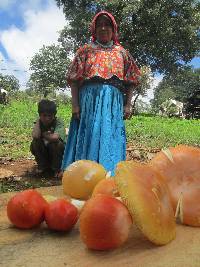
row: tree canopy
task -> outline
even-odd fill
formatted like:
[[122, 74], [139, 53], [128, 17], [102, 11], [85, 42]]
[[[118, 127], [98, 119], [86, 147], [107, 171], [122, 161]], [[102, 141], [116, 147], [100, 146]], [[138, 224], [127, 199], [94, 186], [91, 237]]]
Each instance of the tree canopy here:
[[168, 73], [172, 72], [191, 60], [198, 53], [200, 41], [199, 35], [200, 15], [200, 2], [197, 0], [108, 0], [74, 0], [55, 0], [58, 6], [63, 8], [64, 13], [69, 23], [69, 27], [65, 27], [61, 32], [59, 39], [65, 49], [75, 49], [89, 40], [90, 36], [89, 27], [92, 18], [99, 10], [106, 10], [112, 13], [116, 17], [120, 32], [120, 41], [124, 47], [128, 49], [141, 66], [150, 66], [153, 72], [158, 71], [164, 73]]
[[[137, 101], [139, 96], [146, 96], [147, 90], [150, 89], [153, 78], [152, 76], [153, 76], [149, 67], [145, 66], [144, 66], [140, 68], [141, 74], [141, 78], [140, 83], [136, 88], [134, 95], [134, 99], [132, 101], [132, 113], [134, 114], [136, 110], [137, 107], [138, 109], [138, 104], [136, 108], [136, 101]], [[141, 104], [141, 101], [140, 102]]]
[[19, 80], [13, 75], [4, 75], [0, 73], [0, 88], [2, 88], [8, 91], [9, 92], [14, 92], [18, 91], [20, 86], [19, 85]]
[[33, 90], [37, 91], [45, 95], [51, 92], [56, 90], [58, 88], [66, 88], [66, 80], [65, 76], [67, 68], [69, 64], [69, 60], [66, 53], [65, 49], [57, 45], [52, 45], [50, 46], [44, 46], [40, 49], [38, 53], [36, 53], [32, 59], [30, 64], [30, 68], [32, 71], [29, 82], [28, 86]]

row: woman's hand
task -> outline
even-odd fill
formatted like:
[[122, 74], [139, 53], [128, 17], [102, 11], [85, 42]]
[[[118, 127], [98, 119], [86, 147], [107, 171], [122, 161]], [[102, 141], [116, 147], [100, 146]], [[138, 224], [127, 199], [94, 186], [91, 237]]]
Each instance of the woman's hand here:
[[128, 104], [124, 106], [124, 119], [130, 119], [132, 115], [132, 105], [128, 105]]
[[72, 102], [72, 118], [77, 119], [79, 120], [80, 118], [80, 113], [79, 98], [79, 91], [78, 86], [76, 82], [73, 82], [71, 85]]
[[74, 119], [78, 119], [79, 121], [80, 117], [80, 106], [77, 105], [75, 106], [72, 105], [72, 116]]

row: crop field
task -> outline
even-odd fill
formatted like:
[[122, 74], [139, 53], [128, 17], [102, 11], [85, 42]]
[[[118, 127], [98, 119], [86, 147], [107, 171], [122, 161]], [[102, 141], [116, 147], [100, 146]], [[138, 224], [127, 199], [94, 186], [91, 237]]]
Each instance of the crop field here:
[[[188, 120], [173, 118], [165, 118], [157, 116], [145, 115], [136, 115], [138, 116], [133, 116], [131, 120], [126, 121], [127, 142], [137, 148], [144, 148], [148, 150], [154, 149], [158, 150], [179, 144], [185, 144], [197, 146], [200, 146], [200, 120]], [[24, 158], [30, 156], [29, 147], [31, 139], [31, 130], [34, 122], [37, 118], [37, 102], [32, 100], [15, 100], [6, 106], [0, 106], [0, 157], [8, 157], [14, 159]], [[58, 113], [57, 115], [63, 119], [67, 128], [69, 125], [71, 114], [70, 105], [61, 103], [62, 104], [58, 104]]]

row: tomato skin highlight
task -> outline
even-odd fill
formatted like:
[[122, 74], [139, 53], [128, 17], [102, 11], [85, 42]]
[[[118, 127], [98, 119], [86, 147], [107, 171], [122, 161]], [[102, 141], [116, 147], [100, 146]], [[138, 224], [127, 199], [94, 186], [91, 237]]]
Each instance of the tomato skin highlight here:
[[17, 227], [23, 229], [29, 229], [38, 226], [44, 219], [44, 210], [47, 204], [46, 200], [44, 199], [40, 193], [35, 190], [31, 189], [27, 190], [25, 190], [16, 194], [8, 201], [7, 208], [7, 215], [11, 223]]
[[122, 202], [118, 200], [113, 197], [106, 195], [100, 195], [100, 194], [93, 197], [85, 203], [80, 215], [80, 235], [82, 240], [86, 245], [89, 249], [100, 250], [107, 250], [116, 248], [122, 245], [128, 238], [130, 229], [132, 225], [132, 219], [127, 208]]
[[47, 207], [46, 205], [45, 212], [45, 220], [49, 229], [59, 231], [67, 231], [71, 230], [76, 223], [78, 219], [78, 209], [72, 204], [68, 201], [64, 199], [57, 199], [57, 200], [50, 202]]

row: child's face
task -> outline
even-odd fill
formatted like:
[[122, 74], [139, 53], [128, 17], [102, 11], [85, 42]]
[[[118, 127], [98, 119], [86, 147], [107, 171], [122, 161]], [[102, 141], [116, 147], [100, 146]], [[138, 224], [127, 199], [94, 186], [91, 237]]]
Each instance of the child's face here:
[[40, 119], [44, 126], [46, 126], [50, 125], [55, 118], [55, 115], [54, 114], [46, 113], [41, 113], [40, 115]]

